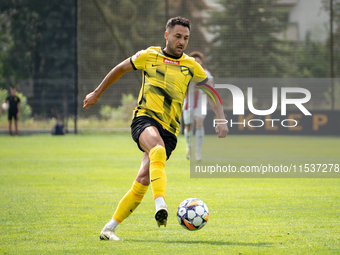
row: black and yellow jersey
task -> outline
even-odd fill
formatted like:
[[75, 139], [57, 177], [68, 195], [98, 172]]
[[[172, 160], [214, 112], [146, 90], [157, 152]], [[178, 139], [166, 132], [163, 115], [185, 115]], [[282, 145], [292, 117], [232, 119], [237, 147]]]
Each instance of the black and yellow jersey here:
[[207, 75], [202, 67], [191, 57], [183, 53], [181, 57], [176, 58], [163, 51], [161, 47], [149, 47], [148, 49], [140, 51], [133, 55], [130, 60], [134, 70], [143, 69], [143, 76], [142, 85], [138, 99], [138, 105], [134, 111], [134, 117], [145, 116], [151, 117], [158, 121], [165, 129], [177, 136], [179, 132], [181, 113], [184, 100], [190, 82], [194, 82], [199, 85], [208, 81]]

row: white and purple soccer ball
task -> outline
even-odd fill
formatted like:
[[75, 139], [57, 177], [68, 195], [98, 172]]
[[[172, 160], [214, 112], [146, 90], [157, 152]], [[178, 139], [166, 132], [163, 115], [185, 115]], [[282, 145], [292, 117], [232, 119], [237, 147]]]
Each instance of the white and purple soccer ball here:
[[179, 206], [177, 212], [177, 218], [180, 225], [184, 228], [190, 231], [195, 231], [200, 229], [204, 227], [206, 224], [209, 218], [209, 211], [206, 205], [202, 200], [195, 198], [191, 198], [184, 200]]

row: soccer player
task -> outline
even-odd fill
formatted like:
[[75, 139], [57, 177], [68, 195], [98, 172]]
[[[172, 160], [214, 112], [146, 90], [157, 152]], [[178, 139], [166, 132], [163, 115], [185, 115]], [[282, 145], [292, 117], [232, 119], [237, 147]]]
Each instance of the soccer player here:
[[[165, 200], [165, 194], [167, 182], [164, 166], [176, 146], [180, 123], [180, 118], [184, 100], [189, 82], [194, 81], [197, 85], [205, 86], [205, 90], [214, 95], [209, 102], [218, 118], [224, 119], [223, 109], [217, 93], [206, 83], [208, 79], [203, 69], [195, 60], [184, 53], [189, 40], [190, 30], [190, 20], [180, 17], [170, 18], [166, 25], [165, 37], [166, 43], [165, 48], [153, 47], [138, 52], [130, 58], [123, 61], [111, 70], [96, 89], [85, 97], [83, 107], [86, 109], [97, 102], [102, 93], [125, 73], [129, 71], [142, 69], [143, 80], [138, 99], [138, 105], [134, 110], [131, 128], [132, 137], [143, 154], [141, 166], [131, 188], [121, 200], [110, 222], [106, 224], [100, 234], [100, 240], [123, 240], [115, 234], [116, 227], [134, 211], [141, 202], [150, 184], [153, 193], [156, 209], [155, 218], [158, 226], [167, 225], [168, 210]], [[225, 124], [216, 125], [216, 132], [219, 137], [225, 137], [229, 131]]]
[[[202, 104], [206, 104], [206, 100], [203, 100], [203, 96], [204, 92], [196, 87], [195, 84], [189, 86], [184, 102], [183, 113], [183, 119], [185, 126], [184, 133], [187, 145], [186, 155], [187, 159], [190, 159], [190, 156], [192, 144], [192, 130], [194, 126], [194, 118], [195, 116], [196, 128], [196, 135], [195, 133], [196, 140], [196, 144], [195, 157], [197, 161], [201, 161], [201, 150], [203, 142], [204, 134], [204, 121], [205, 115], [202, 114]], [[201, 65], [203, 64], [203, 54], [198, 51], [194, 51], [189, 54], [189, 56], [195, 58], [195, 61]], [[207, 69], [204, 70], [210, 82], [213, 83], [213, 77]]]
[[[10, 89], [10, 93], [2, 103], [1, 105], [2, 105], [8, 101], [9, 108], [8, 109], [9, 132], [9, 135], [12, 135], [12, 120], [14, 117], [15, 134], [17, 137], [18, 133], [18, 120], [20, 116], [20, 112], [21, 108], [20, 99], [16, 94], [16, 88], [12, 87]], [[0, 107], [0, 116], [2, 112], [2, 107]]]

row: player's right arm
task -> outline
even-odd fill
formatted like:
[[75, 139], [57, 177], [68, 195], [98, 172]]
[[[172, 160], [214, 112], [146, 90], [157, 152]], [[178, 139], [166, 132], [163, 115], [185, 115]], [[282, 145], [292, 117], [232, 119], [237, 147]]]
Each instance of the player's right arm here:
[[98, 100], [102, 94], [109, 86], [115, 82], [125, 73], [133, 70], [133, 67], [131, 63], [130, 58], [128, 58], [113, 68], [106, 76], [97, 88], [86, 96], [83, 102], [83, 108], [87, 110], [90, 106], [95, 104]]

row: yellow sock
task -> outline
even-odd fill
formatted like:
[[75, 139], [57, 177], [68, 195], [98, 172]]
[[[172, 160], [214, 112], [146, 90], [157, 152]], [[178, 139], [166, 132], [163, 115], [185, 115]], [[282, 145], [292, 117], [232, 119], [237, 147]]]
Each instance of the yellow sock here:
[[141, 184], [136, 181], [135, 180], [132, 186], [132, 187], [121, 200], [113, 216], [113, 219], [120, 223], [130, 215], [137, 207], [141, 202], [146, 192], [147, 192], [148, 186], [146, 186]]
[[156, 146], [150, 150], [149, 154], [150, 162], [150, 167], [149, 169], [150, 173], [151, 185], [153, 193], [154, 198], [161, 196], [165, 199], [165, 193], [167, 182], [166, 176], [164, 168], [166, 159], [166, 151], [164, 147], [159, 145]]

